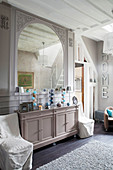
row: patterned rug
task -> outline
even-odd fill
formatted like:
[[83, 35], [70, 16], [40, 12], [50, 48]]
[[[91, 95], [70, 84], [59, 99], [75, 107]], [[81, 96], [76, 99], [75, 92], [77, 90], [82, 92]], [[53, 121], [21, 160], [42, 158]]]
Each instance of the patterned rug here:
[[36, 169], [37, 170], [113, 170], [113, 146], [108, 145], [98, 141], [92, 141], [71, 152], [47, 164]]

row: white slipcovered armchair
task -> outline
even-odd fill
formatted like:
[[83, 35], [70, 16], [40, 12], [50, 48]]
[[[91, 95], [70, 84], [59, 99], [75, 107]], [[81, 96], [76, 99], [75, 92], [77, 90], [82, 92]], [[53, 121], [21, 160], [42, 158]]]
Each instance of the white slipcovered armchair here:
[[90, 118], [85, 117], [85, 115], [83, 111], [83, 108], [82, 103], [79, 103], [79, 118], [78, 122], [79, 128], [79, 133], [78, 134], [80, 138], [84, 138], [92, 136], [94, 132], [94, 120], [92, 119], [88, 119]]
[[33, 148], [33, 144], [23, 139], [20, 134], [19, 128], [18, 117], [17, 113], [13, 113], [13, 114], [4, 115], [0, 116], [0, 169], [3, 170], [28, 170], [32, 168], [32, 160]]

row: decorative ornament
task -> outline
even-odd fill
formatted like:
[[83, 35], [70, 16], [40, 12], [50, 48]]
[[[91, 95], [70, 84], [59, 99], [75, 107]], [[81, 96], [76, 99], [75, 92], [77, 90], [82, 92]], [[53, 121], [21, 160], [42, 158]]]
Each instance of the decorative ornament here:
[[37, 92], [35, 91], [34, 90], [32, 99], [33, 101], [33, 106], [37, 106], [36, 100], [37, 102], [36, 97]]

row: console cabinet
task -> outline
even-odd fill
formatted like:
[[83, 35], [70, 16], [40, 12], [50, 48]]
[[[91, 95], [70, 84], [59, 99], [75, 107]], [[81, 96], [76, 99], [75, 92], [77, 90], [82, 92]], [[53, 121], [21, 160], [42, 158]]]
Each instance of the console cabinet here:
[[78, 133], [78, 107], [76, 106], [71, 106], [67, 107], [64, 107], [51, 109], [39, 111], [39, 110], [29, 112], [19, 113], [19, 117], [21, 133], [22, 137], [27, 140], [33, 143], [35, 149], [42, 147], [48, 144], [53, 143], [57, 141]]

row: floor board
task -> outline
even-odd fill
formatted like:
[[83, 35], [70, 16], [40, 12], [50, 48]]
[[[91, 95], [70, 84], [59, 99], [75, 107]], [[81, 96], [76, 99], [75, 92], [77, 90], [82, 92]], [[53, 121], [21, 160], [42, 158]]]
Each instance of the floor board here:
[[83, 139], [81, 139], [77, 137], [74, 138], [73, 136], [64, 140], [57, 142], [55, 146], [51, 145], [44, 147], [40, 149], [35, 150], [33, 156], [33, 166], [32, 170], [34, 170], [39, 167], [65, 154], [72, 151], [73, 150], [80, 147], [81, 146], [92, 140], [97, 140], [103, 142], [107, 144], [112, 144], [113, 146], [113, 129], [108, 129], [110, 130], [106, 132], [104, 129], [104, 124], [101, 122], [97, 123], [95, 123], [94, 131], [94, 135], [91, 137]]

